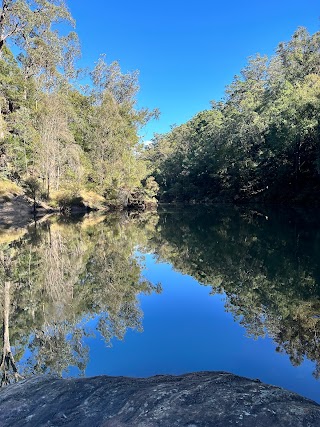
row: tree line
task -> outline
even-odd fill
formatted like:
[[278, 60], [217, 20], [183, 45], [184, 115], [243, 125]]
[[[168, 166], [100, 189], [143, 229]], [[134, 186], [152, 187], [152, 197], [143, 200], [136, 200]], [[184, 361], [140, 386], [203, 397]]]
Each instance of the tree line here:
[[185, 202], [189, 203], [225, 201], [232, 202], [261, 202], [296, 203], [319, 202], [320, 175], [320, 32], [310, 35], [305, 28], [298, 28], [289, 41], [278, 45], [275, 55], [270, 58], [259, 55], [249, 58], [248, 64], [226, 89], [224, 100], [218, 102], [212, 101], [210, 110], [202, 111], [185, 124], [175, 127], [166, 135], [157, 135], [145, 154], [145, 158], [153, 168], [152, 172], [160, 186], [160, 194], [162, 202]]
[[[299, 28], [288, 42], [280, 43], [273, 57], [256, 55], [226, 89], [223, 101], [211, 103], [212, 109], [201, 112], [185, 124], [175, 127], [167, 134], [155, 136], [152, 144], [143, 149], [139, 141], [138, 130], [151, 119], [158, 116], [158, 111], [137, 107], [137, 97], [139, 89], [137, 72], [123, 73], [118, 62], [107, 63], [103, 55], [83, 80], [83, 72], [75, 66], [80, 50], [78, 37], [73, 29], [74, 21], [64, 0], [2, 0], [0, 10], [0, 182], [14, 181], [35, 200], [42, 199], [61, 207], [87, 200], [88, 204], [99, 206], [107, 204], [141, 206], [154, 201], [160, 185], [159, 199], [164, 202], [209, 203], [220, 201], [237, 202], [317, 203], [320, 186], [320, 32], [310, 35], [305, 28]], [[80, 81], [87, 81], [87, 85], [81, 86]]]
[[[85, 197], [101, 203], [128, 204], [130, 199], [151, 200], [158, 189], [142, 158], [138, 130], [159, 112], [138, 107], [136, 97], [139, 89], [137, 72], [123, 73], [118, 62], [107, 63], [104, 56], [100, 57], [92, 70], [85, 75], [75, 65], [80, 53], [78, 36], [73, 29], [74, 21], [64, 0], [3, 0], [0, 9], [0, 179], [13, 181], [24, 188], [34, 199], [44, 199], [61, 205]], [[85, 87], [80, 84], [84, 79], [89, 83]]]

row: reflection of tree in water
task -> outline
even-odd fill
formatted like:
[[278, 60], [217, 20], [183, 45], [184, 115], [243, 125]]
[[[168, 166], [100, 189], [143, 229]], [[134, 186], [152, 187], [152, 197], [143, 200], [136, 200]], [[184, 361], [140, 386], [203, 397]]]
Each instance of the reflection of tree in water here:
[[[141, 265], [133, 255], [136, 245], [157, 250], [159, 257], [172, 263], [176, 269], [193, 276], [201, 283], [212, 285], [212, 293], [225, 292], [227, 296], [226, 308], [244, 325], [249, 336], [258, 337], [268, 333], [278, 345], [278, 351], [284, 351], [289, 355], [293, 364], [300, 364], [305, 357], [316, 363], [315, 376], [320, 377], [320, 261], [314, 255], [319, 249], [320, 235], [317, 225], [294, 214], [267, 213], [263, 215], [258, 212], [227, 209], [194, 209], [171, 213], [163, 212], [157, 225], [157, 216], [131, 218], [108, 216], [108, 220], [91, 217], [79, 222], [52, 221], [37, 227], [24, 236], [0, 247], [2, 260], [0, 295], [1, 300], [2, 336], [9, 338], [2, 350], [2, 360], [8, 349], [28, 372], [63, 372], [70, 366], [75, 366], [83, 373], [88, 359], [88, 350], [83, 344], [83, 338], [91, 333], [85, 321], [98, 316], [98, 329], [109, 346], [113, 337], [123, 338], [127, 328], [141, 329], [142, 314], [137, 299], [137, 294], [150, 292], [156, 288], [141, 278]], [[15, 370], [10, 365], [5, 374], [14, 379]], [[26, 349], [29, 355], [26, 361]]]
[[2, 254], [0, 260], [3, 272], [4, 272], [6, 277], [4, 282], [2, 295], [3, 305], [2, 316], [3, 320], [2, 327], [2, 344], [3, 342], [2, 355], [0, 361], [0, 368], [2, 375], [0, 383], [0, 387], [7, 385], [13, 380], [17, 381], [22, 378], [18, 371], [14, 358], [11, 347], [10, 338], [10, 316], [11, 294], [11, 277], [12, 273], [11, 258], [5, 256]]
[[[80, 372], [84, 372], [88, 358], [88, 350], [82, 343], [85, 336], [92, 333], [86, 326], [86, 321], [99, 315], [98, 328], [108, 344], [113, 337], [123, 338], [127, 328], [141, 329], [142, 314], [138, 305], [137, 295], [142, 292], [148, 293], [157, 290], [151, 283], [141, 279], [141, 264], [133, 255], [135, 247], [147, 240], [154, 227], [153, 220], [138, 218], [133, 220], [123, 217], [110, 216], [108, 222], [100, 217], [95, 219], [89, 218], [79, 222], [53, 221], [34, 228], [23, 238], [1, 247], [2, 256], [11, 259], [11, 302], [7, 302], [6, 296], [8, 279], [8, 269], [2, 267], [2, 316], [6, 319], [8, 304], [10, 308], [11, 336], [17, 361], [22, 358], [27, 348], [29, 355], [23, 363], [26, 372], [55, 372], [60, 374], [70, 366], [76, 366]], [[4, 337], [7, 331], [3, 328]]]
[[227, 296], [226, 309], [234, 314], [238, 321], [245, 326], [248, 334], [254, 337], [262, 336], [268, 333], [278, 345], [277, 350], [286, 352], [294, 365], [300, 364], [305, 357], [316, 363], [314, 375], [319, 378], [320, 369], [320, 260], [316, 256], [320, 245], [320, 233], [319, 226], [306, 218], [304, 212], [273, 212], [265, 214], [240, 209], [218, 208], [203, 209], [191, 208], [179, 212], [162, 212], [158, 227], [160, 234], [156, 235], [152, 244], [160, 257], [172, 263], [176, 269], [194, 277], [201, 283], [211, 285], [213, 294], [225, 292]]

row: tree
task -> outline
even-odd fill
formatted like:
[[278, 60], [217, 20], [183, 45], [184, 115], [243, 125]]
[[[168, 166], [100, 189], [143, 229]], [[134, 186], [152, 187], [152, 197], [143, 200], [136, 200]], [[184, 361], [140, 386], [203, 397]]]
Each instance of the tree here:
[[101, 57], [91, 75], [94, 86], [92, 94], [93, 103], [90, 120], [90, 131], [88, 137], [90, 141], [89, 147], [91, 162], [95, 166], [92, 170], [91, 180], [96, 183], [97, 188], [103, 193], [118, 193], [118, 199], [126, 206], [131, 192], [134, 188], [141, 185], [141, 180], [147, 175], [143, 164], [139, 159], [139, 138], [137, 133], [140, 127], [153, 117], [157, 116], [158, 112], [136, 108], [138, 87], [138, 72], [122, 73], [118, 63], [114, 62], [109, 65], [105, 62], [105, 58]]
[[64, 0], [2, 0], [2, 6], [0, 9], [0, 58], [2, 57], [4, 48], [10, 39], [20, 50], [19, 59], [23, 66], [25, 78], [29, 78], [43, 72], [49, 76], [53, 76], [56, 72], [58, 66], [62, 67], [67, 71], [71, 71], [74, 57], [78, 53], [78, 47], [77, 36], [73, 31], [66, 35], [59, 35], [55, 25], [65, 22], [74, 26], [74, 22], [66, 5]]
[[212, 102], [212, 111], [203, 111], [186, 123], [174, 128], [168, 134], [156, 137], [152, 146], [147, 148], [145, 156], [150, 165], [150, 175], [154, 175], [160, 187], [160, 200], [166, 201], [195, 202], [205, 202], [224, 201], [240, 203], [256, 201], [302, 203], [306, 201], [319, 203], [318, 193], [320, 189], [319, 168], [320, 161], [319, 90], [320, 60], [320, 32], [310, 35], [306, 29], [300, 28], [293, 34], [291, 41], [279, 44], [275, 57], [269, 58], [258, 55], [250, 58], [247, 65], [226, 89], [226, 96], [222, 102]]
[[33, 200], [33, 212], [36, 213], [36, 200], [40, 190], [40, 185], [39, 181], [35, 178], [31, 176], [25, 180], [26, 192], [26, 194], [31, 196]]

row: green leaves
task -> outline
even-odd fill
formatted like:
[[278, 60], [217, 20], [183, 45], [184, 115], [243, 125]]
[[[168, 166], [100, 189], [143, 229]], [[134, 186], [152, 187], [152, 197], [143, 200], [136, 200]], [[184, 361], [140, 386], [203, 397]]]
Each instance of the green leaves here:
[[288, 43], [279, 44], [276, 56], [270, 59], [258, 55], [249, 59], [248, 64], [227, 88], [224, 102], [212, 102], [212, 111], [203, 111], [185, 124], [175, 128], [168, 135], [157, 136], [152, 147], [148, 147], [146, 155], [152, 165], [151, 172], [158, 181], [163, 200], [170, 201], [194, 201], [203, 202], [226, 201], [258, 201], [287, 202], [318, 199], [317, 195], [320, 190], [319, 172], [320, 158], [320, 135], [319, 131], [320, 103], [319, 83], [320, 75], [320, 32], [310, 36], [305, 29], [299, 28]]
[[0, 9], [0, 56], [3, 55], [5, 44], [9, 40], [15, 43], [20, 52], [18, 58], [22, 65], [24, 74], [27, 78], [42, 75], [47, 84], [58, 75], [58, 68], [63, 69], [66, 75], [71, 76], [74, 71], [73, 65], [74, 59], [78, 57], [80, 53], [78, 39], [76, 33], [70, 32], [65, 35], [59, 34], [59, 25], [64, 22], [74, 27], [74, 21], [64, 1], [62, 0], [4, 0]]

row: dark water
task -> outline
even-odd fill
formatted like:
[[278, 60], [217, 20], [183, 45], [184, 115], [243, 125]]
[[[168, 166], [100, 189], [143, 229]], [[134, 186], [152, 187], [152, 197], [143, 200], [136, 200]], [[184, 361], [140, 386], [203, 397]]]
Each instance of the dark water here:
[[[157, 213], [138, 216], [110, 216], [67, 220], [56, 218], [33, 227], [25, 234], [9, 231], [0, 233], [1, 277], [1, 314], [6, 328], [1, 330], [4, 337], [3, 354], [10, 347], [20, 374], [24, 376], [55, 371], [64, 376], [120, 375], [141, 376], [168, 373], [176, 374], [202, 370], [224, 370], [287, 388], [320, 402], [320, 227], [318, 211], [233, 208], [212, 208], [162, 209]], [[5, 380], [13, 380], [14, 364], [5, 369]]]

